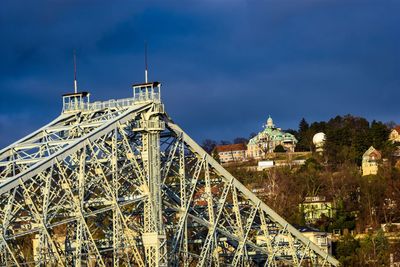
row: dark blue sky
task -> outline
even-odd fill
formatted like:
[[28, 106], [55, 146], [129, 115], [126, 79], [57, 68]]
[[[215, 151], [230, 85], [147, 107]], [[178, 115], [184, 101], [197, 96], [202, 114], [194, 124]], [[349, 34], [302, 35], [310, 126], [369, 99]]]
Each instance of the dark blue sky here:
[[148, 40], [150, 79], [163, 82], [163, 96], [167, 111], [176, 122], [198, 141], [208, 138], [229, 139], [261, 130], [261, 126], [270, 113], [278, 127], [295, 129], [303, 116], [309, 121], [326, 120], [336, 115], [349, 113], [372, 119], [400, 122], [400, 1], [328, 1], [281, 1], [201, 0], [177, 1], [81, 1], [65, 0], [21, 1], [4, 0], [0, 10], [0, 147], [4, 146], [36, 129], [58, 115], [61, 110], [61, 94], [73, 91], [73, 74], [72, 51], [76, 47], [78, 56], [78, 81], [80, 89], [90, 91], [94, 100], [116, 99], [131, 96], [130, 84], [143, 81], [143, 41]]

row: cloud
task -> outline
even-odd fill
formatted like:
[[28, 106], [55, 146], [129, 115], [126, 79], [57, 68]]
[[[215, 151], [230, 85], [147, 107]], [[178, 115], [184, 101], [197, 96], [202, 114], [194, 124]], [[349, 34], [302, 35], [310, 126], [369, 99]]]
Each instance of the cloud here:
[[7, 114], [9, 115], [0, 114], [0, 140], [1, 148], [5, 147], [10, 144], [18, 140], [32, 132], [36, 129], [36, 122], [43, 123], [41, 119], [35, 121], [34, 117], [27, 113], [15, 113], [13, 114]]
[[[400, 114], [398, 110], [400, 61], [400, 16], [400, 4], [396, 2], [377, 3], [373, 1], [239, 1], [167, 1], [122, 1], [117, 5], [109, 1], [54, 1], [46, 0], [33, 3], [5, 1], [0, 12], [0, 36], [8, 39], [0, 44], [0, 88], [2, 95], [0, 102], [0, 115], [5, 116], [27, 112], [32, 114], [32, 127], [38, 127], [60, 113], [60, 95], [72, 89], [72, 49], [78, 50], [78, 81], [80, 88], [91, 91], [95, 100], [127, 97], [131, 95], [130, 83], [143, 80], [143, 44], [147, 39], [149, 47], [150, 77], [164, 82], [163, 94], [167, 109], [174, 119], [199, 140], [206, 138], [229, 139], [238, 136], [245, 136], [258, 129], [269, 113], [273, 116], [277, 124], [283, 128], [295, 128], [302, 117], [312, 120], [326, 120], [338, 114], [351, 113], [385, 121], [396, 120]], [[2, 126], [12, 128], [11, 120], [5, 120]]]

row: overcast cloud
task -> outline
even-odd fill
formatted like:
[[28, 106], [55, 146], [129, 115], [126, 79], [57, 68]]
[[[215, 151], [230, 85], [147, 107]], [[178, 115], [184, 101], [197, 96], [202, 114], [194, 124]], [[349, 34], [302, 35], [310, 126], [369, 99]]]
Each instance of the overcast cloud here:
[[198, 141], [206, 138], [225, 139], [248, 135], [259, 130], [269, 114], [274, 118], [276, 124], [283, 128], [297, 128], [299, 120], [304, 117], [309, 121], [326, 120], [333, 116], [351, 113], [371, 119], [399, 122], [400, 76], [400, 2], [396, 1], [229, 1], [223, 0], [193, 1], [67, 1], [55, 0], [29, 1], [4, 0], [0, 12], [0, 91], [0, 143], [2, 147], [42, 126], [61, 112], [61, 94], [73, 91], [72, 50], [77, 48], [78, 60], [78, 81], [80, 89], [89, 90], [96, 101], [131, 96], [130, 84], [143, 81], [143, 45], [146, 39], [149, 45], [150, 79], [163, 81], [163, 95], [167, 111], [177, 123]]

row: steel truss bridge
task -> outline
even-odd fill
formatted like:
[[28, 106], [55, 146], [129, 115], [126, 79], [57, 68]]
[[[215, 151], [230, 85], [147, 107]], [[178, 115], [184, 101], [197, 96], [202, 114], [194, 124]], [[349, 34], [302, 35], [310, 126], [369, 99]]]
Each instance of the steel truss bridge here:
[[89, 94], [85, 92], [63, 95], [63, 110], [60, 116], [47, 125], [0, 151], [0, 266], [294, 266], [337, 266], [338, 262], [309, 240], [258, 198], [222, 167], [180, 128], [164, 111], [159, 82], [134, 85], [132, 98], [89, 103]]

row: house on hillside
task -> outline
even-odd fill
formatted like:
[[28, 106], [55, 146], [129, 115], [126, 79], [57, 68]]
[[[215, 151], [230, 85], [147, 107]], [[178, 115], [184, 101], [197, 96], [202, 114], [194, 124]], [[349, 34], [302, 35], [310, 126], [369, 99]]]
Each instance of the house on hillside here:
[[[325, 252], [332, 255], [332, 235], [329, 233], [321, 231], [317, 229], [306, 226], [295, 226], [303, 235]], [[278, 233], [274, 238], [274, 242], [277, 244], [288, 244], [291, 242], [286, 234], [282, 234]], [[256, 245], [266, 246], [268, 241], [269, 236], [262, 234], [256, 236]]]
[[362, 174], [363, 176], [370, 175], [376, 175], [378, 172], [378, 167], [382, 157], [381, 153], [372, 146], [363, 154], [362, 161]]
[[[392, 129], [389, 135], [389, 141], [393, 142], [391, 143], [396, 143], [400, 144], [400, 125], [399, 125]], [[399, 168], [400, 170], [400, 145], [398, 145], [396, 150], [394, 151], [393, 156], [397, 157], [396, 168]]]
[[334, 217], [335, 211], [332, 201], [327, 201], [325, 196], [314, 196], [312, 197], [306, 197], [304, 201], [303, 202], [299, 204], [299, 210], [303, 212], [306, 223], [314, 223], [318, 220], [322, 218], [324, 216], [330, 218]]
[[305, 226], [297, 227], [297, 229], [307, 238], [322, 249], [325, 253], [332, 254], [332, 235], [329, 233], [318, 230], [318, 229]]
[[295, 147], [298, 141], [292, 134], [283, 132], [280, 128], [276, 128], [270, 115], [265, 125], [264, 126], [264, 130], [258, 133], [256, 136], [249, 140], [246, 154], [247, 158], [261, 159], [268, 153], [272, 153], [278, 145], [282, 145], [285, 150], [289, 152], [294, 152]]
[[218, 154], [221, 163], [237, 162], [244, 161], [245, 159], [246, 154], [246, 150], [247, 148], [245, 144], [230, 144], [228, 145], [220, 145], [215, 147], [215, 149]]
[[389, 135], [389, 140], [393, 142], [400, 142], [400, 125], [397, 126], [393, 129], [391, 131]]

